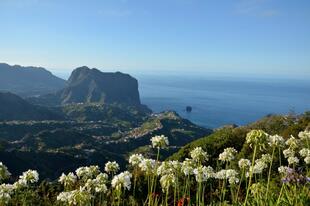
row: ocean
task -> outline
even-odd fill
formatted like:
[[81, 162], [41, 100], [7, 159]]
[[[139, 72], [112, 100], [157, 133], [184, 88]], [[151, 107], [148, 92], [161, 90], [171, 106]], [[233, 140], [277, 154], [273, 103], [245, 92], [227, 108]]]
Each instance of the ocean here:
[[[174, 110], [183, 117], [199, 125], [210, 128], [216, 128], [224, 125], [231, 124], [244, 125], [257, 120], [269, 114], [287, 114], [293, 112], [298, 114], [306, 111], [310, 111], [310, 80], [285, 79], [259, 78], [213, 77], [203, 76], [159, 75], [139, 75], [135, 75], [139, 82], [139, 87], [142, 103], [148, 106], [155, 112], [159, 112], [167, 110]], [[192, 106], [192, 112], [186, 112], [186, 106]]]
[[[152, 74], [130, 73], [133, 77], [138, 78], [141, 101], [155, 112], [160, 112], [168, 110], [176, 111], [180, 115], [196, 124], [209, 128], [215, 128], [230, 124], [245, 125], [270, 114], [287, 114], [293, 112], [299, 114], [310, 110], [310, 80], [306, 79], [297, 79], [262, 77], [244, 77], [212, 75], [205, 74], [200, 76], [186, 75]], [[66, 80], [69, 76], [68, 73], [55, 73]], [[186, 106], [192, 106], [192, 112], [186, 112]]]

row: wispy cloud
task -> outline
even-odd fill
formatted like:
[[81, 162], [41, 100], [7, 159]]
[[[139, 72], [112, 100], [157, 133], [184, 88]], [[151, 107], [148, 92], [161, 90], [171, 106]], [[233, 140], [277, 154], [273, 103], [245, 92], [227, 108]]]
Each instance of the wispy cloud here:
[[236, 7], [236, 11], [238, 14], [245, 15], [249, 15], [265, 17], [270, 17], [277, 16], [279, 13], [279, 11], [275, 9], [271, 8], [270, 3], [271, 0], [239, 0], [237, 3]]

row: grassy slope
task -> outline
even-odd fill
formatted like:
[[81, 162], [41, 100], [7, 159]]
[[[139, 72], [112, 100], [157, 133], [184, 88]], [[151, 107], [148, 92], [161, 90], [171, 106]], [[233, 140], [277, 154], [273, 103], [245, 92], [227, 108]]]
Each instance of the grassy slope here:
[[281, 135], [285, 138], [288, 138], [291, 134], [297, 136], [299, 132], [310, 126], [310, 112], [307, 112], [302, 115], [297, 116], [293, 115], [282, 116], [280, 115], [274, 115], [266, 117], [258, 121], [248, 125], [240, 127], [234, 128], [225, 127], [217, 130], [212, 134], [194, 141], [188, 144], [183, 147], [177, 152], [170, 156], [169, 159], [184, 160], [188, 155], [190, 151], [196, 147], [201, 147], [206, 150], [207, 150], [210, 156], [211, 162], [216, 158], [225, 148], [229, 147], [233, 147], [242, 153], [238, 155], [246, 155], [249, 153], [248, 149], [245, 145], [245, 138], [247, 133], [252, 129], [261, 129], [270, 134], [277, 134]]

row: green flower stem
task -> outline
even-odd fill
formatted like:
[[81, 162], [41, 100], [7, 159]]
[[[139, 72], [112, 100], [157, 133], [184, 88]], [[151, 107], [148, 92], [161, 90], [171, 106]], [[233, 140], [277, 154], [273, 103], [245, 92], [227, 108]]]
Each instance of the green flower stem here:
[[244, 176], [245, 176], [245, 167], [244, 169], [243, 167], [241, 176], [240, 181], [238, 187], [236, 196], [234, 202], [237, 203], [240, 190], [242, 181]]
[[267, 187], [267, 189], [265, 198], [266, 202], [268, 197], [269, 191], [269, 186], [270, 182], [271, 172], [273, 161], [273, 160], [275, 149], [277, 147], [273, 146], [272, 154], [271, 161], [268, 174]]
[[257, 145], [256, 146], [255, 144], [254, 151], [252, 159], [252, 163], [251, 170], [249, 176], [249, 183], [247, 189], [246, 196], [244, 204], [245, 206], [247, 203], [248, 197], [252, 181], [253, 171], [253, 170], [255, 159], [256, 154], [257, 150]]

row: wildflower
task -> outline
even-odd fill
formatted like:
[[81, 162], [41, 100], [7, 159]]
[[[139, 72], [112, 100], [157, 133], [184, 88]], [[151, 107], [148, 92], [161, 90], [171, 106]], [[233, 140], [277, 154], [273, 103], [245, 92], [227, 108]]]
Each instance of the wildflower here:
[[96, 184], [95, 188], [95, 192], [98, 193], [106, 193], [108, 190], [107, 186], [105, 185], [107, 184]]
[[263, 172], [263, 170], [267, 168], [268, 167], [267, 163], [269, 162], [267, 162], [263, 159], [258, 159], [255, 161], [255, 165], [252, 167], [250, 167], [250, 172], [251, 170], [253, 174], [259, 174]]
[[224, 162], [229, 162], [233, 160], [234, 159], [237, 152], [237, 150], [233, 149], [235, 148], [230, 147], [223, 150], [225, 151], [219, 155], [219, 160], [223, 161]]
[[1, 162], [0, 163], [0, 182], [2, 182], [4, 180], [8, 179], [11, 175], [11, 173], [9, 172], [7, 167]]
[[229, 184], [233, 185], [239, 183], [240, 180], [238, 180], [240, 179], [234, 176], [228, 179]]
[[100, 173], [100, 169], [99, 166], [95, 165], [92, 165], [88, 167], [88, 170], [89, 176], [93, 177], [99, 174]]
[[105, 164], [105, 171], [110, 174], [114, 174], [119, 171], [120, 168], [118, 163], [114, 161], [113, 162], [109, 161]]
[[290, 149], [287, 149], [283, 150], [284, 157], [286, 158], [295, 156], [295, 151], [289, 148]]
[[117, 190], [121, 190], [123, 188], [129, 190], [130, 190], [131, 186], [131, 182], [130, 180], [132, 176], [132, 174], [127, 171], [123, 172], [117, 175], [113, 178], [111, 183], [112, 187], [116, 189]]
[[261, 158], [261, 160], [265, 162], [267, 164], [271, 162], [272, 160], [272, 158], [270, 154], [263, 154]]
[[185, 174], [183, 175], [188, 176], [192, 174], [193, 174], [194, 167], [196, 166], [194, 161], [191, 159], [186, 159], [186, 160], [182, 162], [181, 169], [181, 171]]
[[106, 184], [108, 181], [108, 175], [104, 173], [101, 173], [97, 175], [96, 180], [101, 183]]
[[144, 158], [143, 155], [139, 154], [135, 154], [131, 155], [129, 159], [129, 163], [133, 166], [137, 166], [141, 163]]
[[88, 191], [89, 192], [93, 192], [95, 190], [95, 186], [97, 183], [95, 179], [88, 179], [85, 184], [84, 187], [84, 189]]
[[310, 164], [310, 156], [308, 156], [304, 158], [304, 162], [307, 164]]
[[79, 178], [85, 180], [83, 181], [87, 181], [87, 179], [90, 179], [94, 177], [100, 173], [100, 170], [98, 166], [91, 166], [87, 167], [81, 167], [76, 170], [76, 174]]
[[301, 155], [299, 156], [305, 157], [310, 156], [310, 149], [306, 148], [302, 148], [304, 149], [301, 149], [299, 153]]
[[174, 161], [169, 161], [169, 163], [171, 167], [175, 173], [179, 173], [181, 171], [181, 167], [182, 165], [179, 161], [173, 160]]
[[61, 192], [57, 197], [57, 201], [59, 201], [65, 203], [69, 205], [70, 200], [71, 202], [72, 196], [72, 192]]
[[20, 177], [19, 175], [19, 179], [18, 183], [23, 186], [27, 186], [28, 184], [32, 184], [38, 182], [39, 178], [39, 175], [37, 171], [35, 170], [29, 170], [25, 172], [23, 172], [23, 173]]
[[164, 163], [163, 161], [157, 169], [157, 175], [164, 175], [168, 173], [172, 173], [173, 171], [172, 164], [171, 166], [170, 162], [165, 161]]
[[300, 133], [299, 131], [298, 137], [302, 140], [310, 140], [310, 131], [301, 131]]
[[139, 164], [139, 168], [143, 171], [148, 175], [152, 174], [154, 173], [154, 169], [156, 164], [155, 160], [151, 159], [143, 159], [143, 161]]
[[95, 181], [96, 185], [95, 186], [95, 192], [100, 193], [104, 193], [108, 190], [106, 184], [108, 180], [108, 175], [104, 173], [100, 173], [96, 178]]
[[283, 137], [278, 135], [270, 135], [269, 138], [268, 143], [271, 147], [276, 146], [274, 147], [279, 147], [283, 146], [285, 142], [284, 141]]
[[76, 182], [77, 178], [71, 171], [68, 175], [65, 175], [63, 172], [59, 179], [59, 182], [65, 186], [65, 187], [69, 186], [73, 186]]
[[0, 205], [7, 205], [11, 199], [11, 195], [13, 191], [13, 189], [14, 189], [12, 185], [8, 184], [1, 184], [0, 187]]
[[63, 192], [58, 195], [57, 198], [58, 201], [65, 203], [69, 205], [88, 205], [92, 198], [92, 196], [85, 188], [81, 187], [80, 188], [69, 192]]
[[232, 169], [227, 169], [229, 170], [221, 170], [216, 173], [215, 174], [215, 178], [218, 179], [227, 179], [238, 175], [238, 172], [237, 171]]
[[172, 186], [175, 187], [176, 178], [174, 174], [170, 173], [171, 174], [167, 174], [163, 175], [160, 179], [160, 182], [162, 189], [164, 192], [170, 190], [168, 189]]
[[296, 157], [289, 157], [287, 160], [289, 164], [289, 165], [294, 164], [298, 164], [299, 163], [299, 159]]
[[283, 175], [288, 175], [288, 174], [293, 172], [294, 170], [292, 168], [285, 166], [281, 166], [278, 168], [278, 172]]
[[167, 147], [169, 144], [168, 138], [166, 136], [162, 135], [158, 136], [160, 135], [156, 136], [155, 136], [151, 138], [152, 146], [154, 148], [159, 148], [157, 149]]
[[251, 166], [251, 161], [247, 159], [240, 159], [238, 162], [239, 168], [244, 169], [245, 169]]
[[190, 152], [190, 155], [193, 160], [197, 162], [203, 162], [208, 160], [208, 156], [207, 152], [206, 152], [200, 147], [196, 147], [195, 149]]
[[208, 166], [209, 167], [203, 166], [199, 166], [198, 168], [194, 169], [193, 173], [195, 174], [196, 181], [199, 182], [204, 182], [213, 177], [214, 177], [214, 172], [212, 167]]
[[237, 178], [238, 172], [232, 169], [227, 169], [229, 170], [220, 170], [219, 172], [215, 173], [215, 178], [218, 179], [228, 179], [228, 180], [230, 184], [234, 184], [239, 182], [239, 179]]
[[260, 150], [265, 149], [265, 146], [267, 142], [268, 134], [261, 130], [253, 130], [248, 133], [247, 134], [246, 139], [246, 143], [250, 145], [251, 148], [254, 145], [259, 146]]
[[304, 184], [309, 182], [310, 181], [309, 177], [303, 176], [300, 172], [293, 170], [295, 169], [288, 168], [286, 174], [283, 175], [285, 176], [281, 179], [283, 183], [293, 183]]
[[290, 147], [288, 148], [294, 149], [298, 148], [299, 143], [298, 138], [297, 140], [294, 136], [290, 135], [292, 136], [284, 143]]

